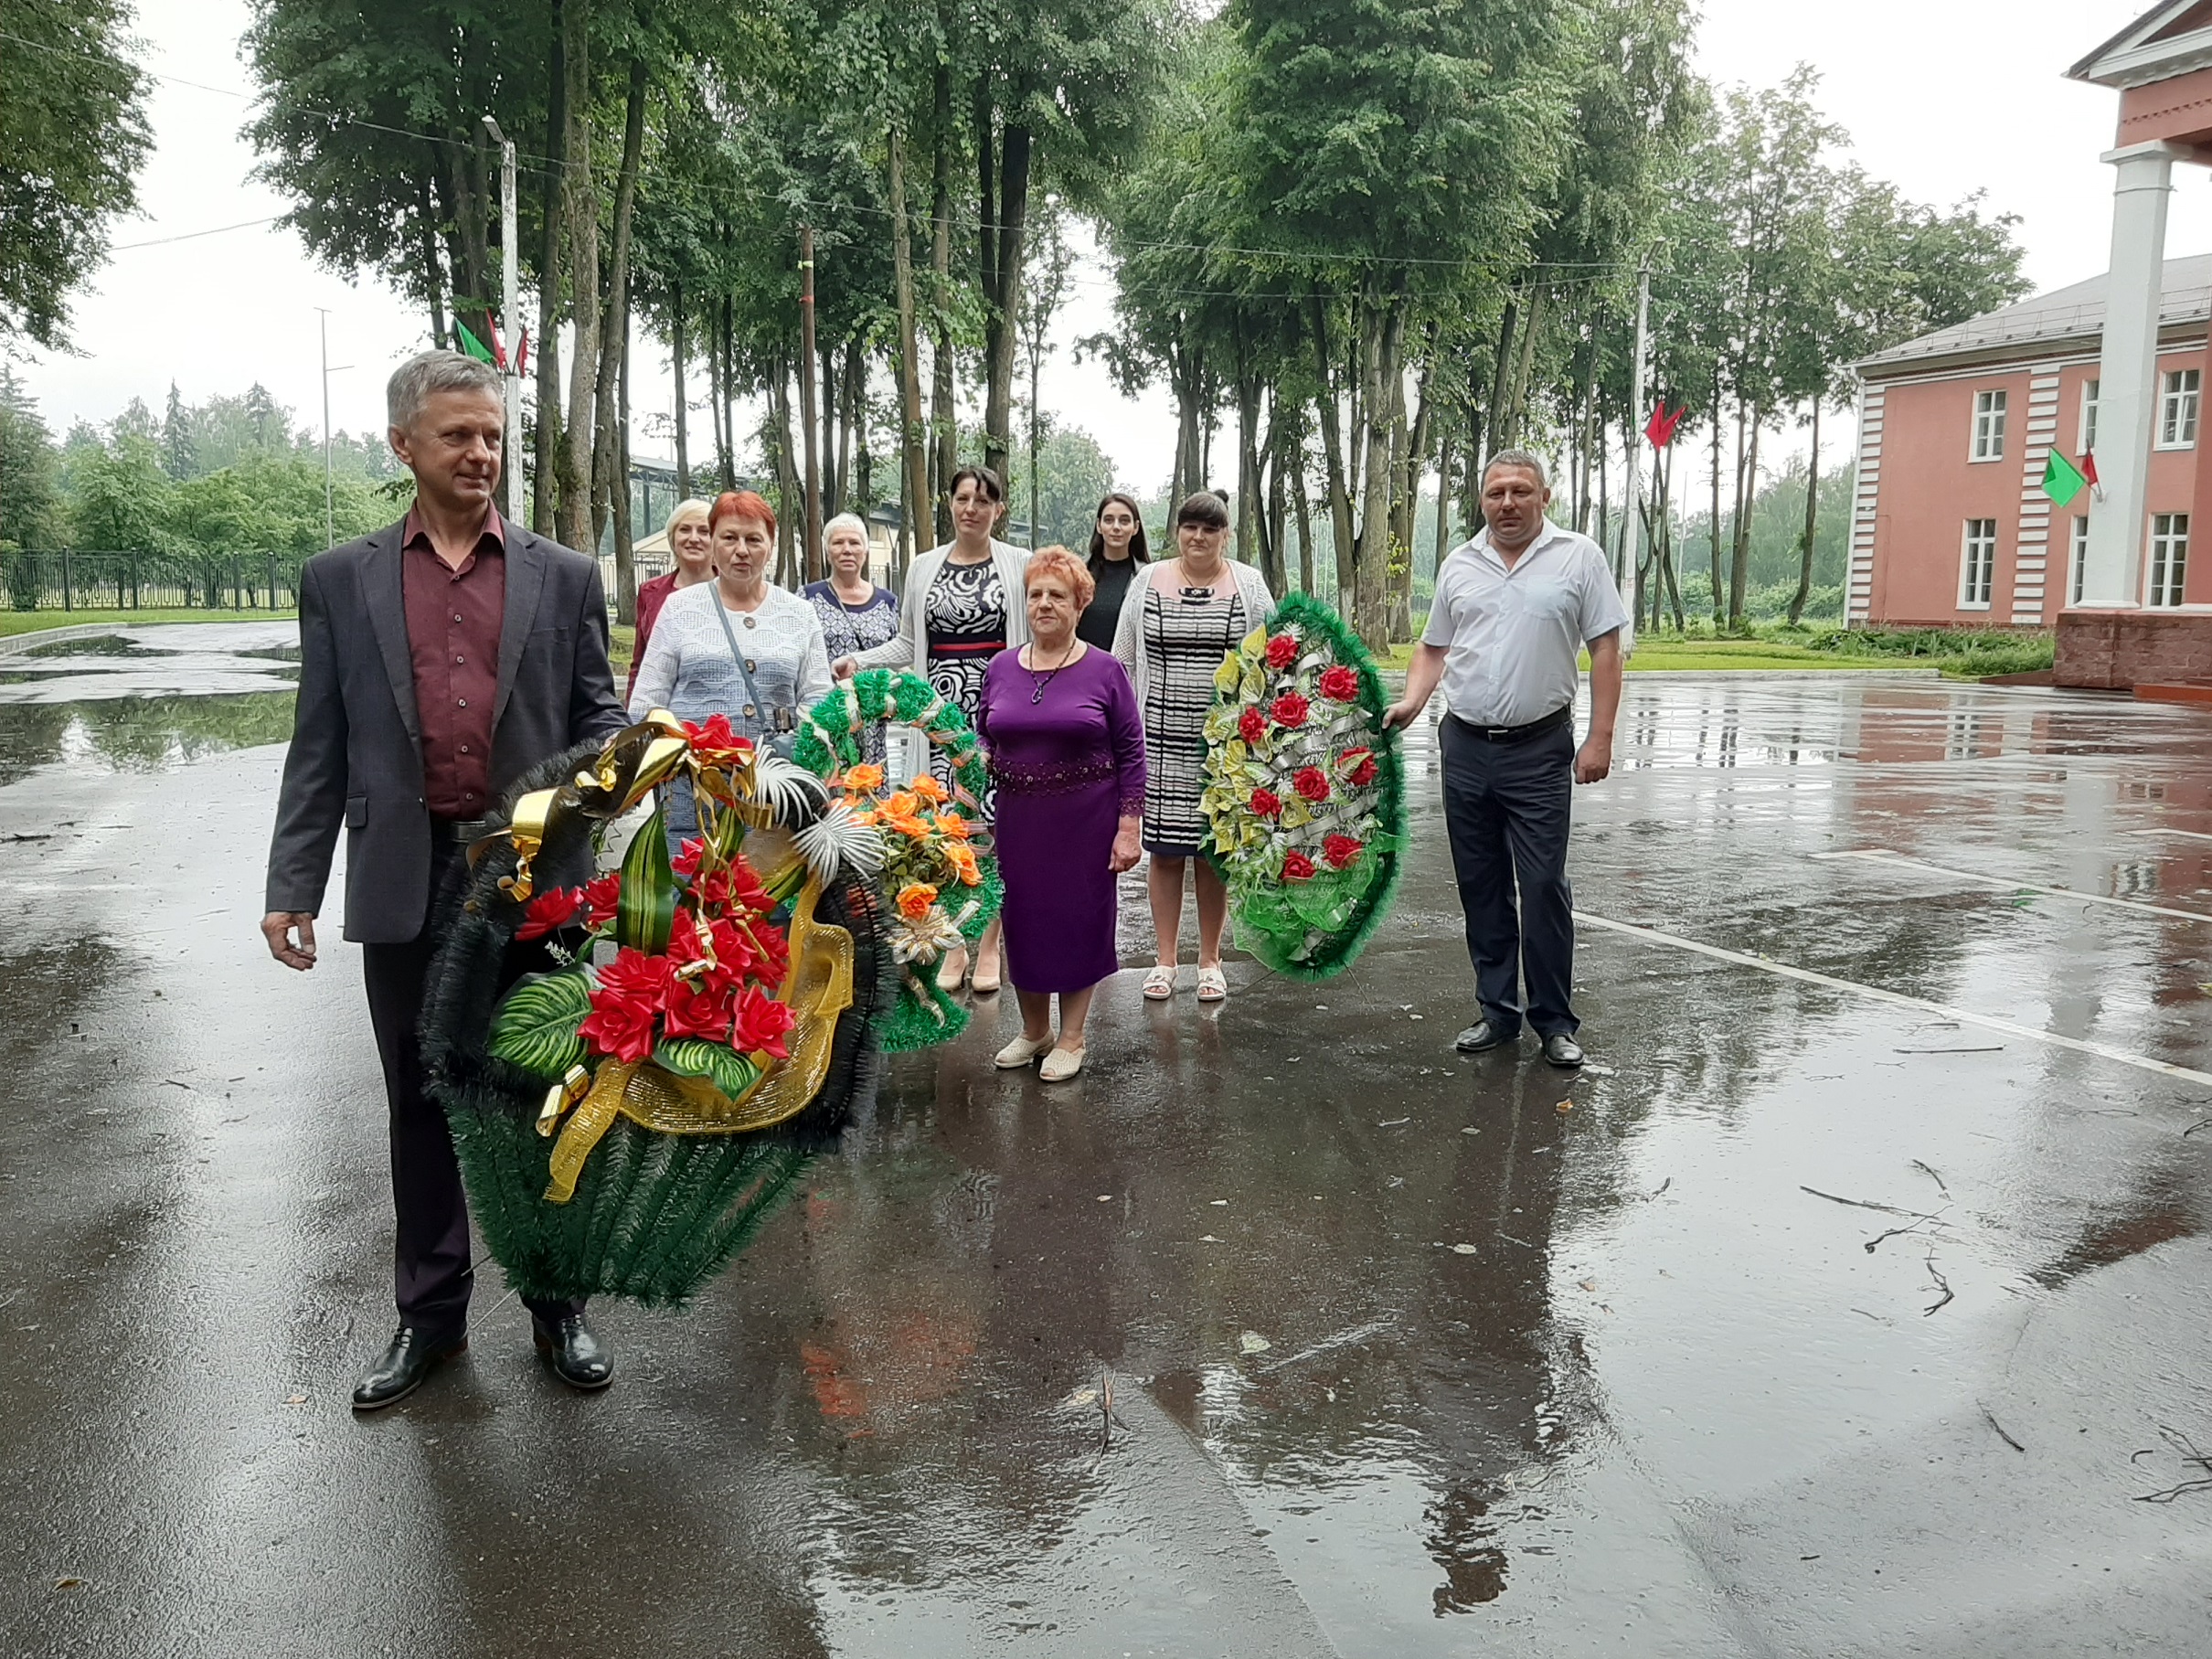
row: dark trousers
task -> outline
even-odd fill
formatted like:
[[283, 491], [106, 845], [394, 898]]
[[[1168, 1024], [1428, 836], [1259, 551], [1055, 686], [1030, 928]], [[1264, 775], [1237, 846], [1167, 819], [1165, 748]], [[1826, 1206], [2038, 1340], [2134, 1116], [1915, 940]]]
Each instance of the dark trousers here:
[[[418, 1033], [427, 975], [435, 947], [426, 930], [408, 943], [364, 945], [364, 974], [371, 1021], [386, 1080], [395, 1217], [395, 1297], [401, 1322], [443, 1335], [459, 1335], [464, 1329], [473, 1281], [471, 1236], [465, 1196], [443, 1109], [425, 1090]], [[431, 888], [432, 908], [460, 851], [442, 840], [434, 845]], [[530, 1303], [532, 1314], [548, 1322], [581, 1310], [582, 1303]]]
[[1525, 1014], [1539, 1035], [1573, 1034], [1579, 1025], [1570, 1007], [1573, 948], [1572, 895], [1566, 871], [1575, 743], [1571, 724], [1515, 744], [1489, 742], [1448, 715], [1440, 724], [1443, 798], [1451, 850], [1484, 1015], [1503, 1033], [1518, 1031]]

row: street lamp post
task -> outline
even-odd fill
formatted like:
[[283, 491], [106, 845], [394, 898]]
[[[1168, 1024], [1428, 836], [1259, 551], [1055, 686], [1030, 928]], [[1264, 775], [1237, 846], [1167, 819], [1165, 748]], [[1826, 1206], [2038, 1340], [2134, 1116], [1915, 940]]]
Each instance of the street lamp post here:
[[519, 367], [519, 333], [516, 323], [519, 290], [516, 144], [505, 137], [495, 120], [488, 114], [483, 117], [483, 125], [501, 151], [501, 186], [503, 292], [502, 336], [505, 359], [505, 425], [502, 473], [506, 516], [511, 522], [521, 516], [521, 381]]

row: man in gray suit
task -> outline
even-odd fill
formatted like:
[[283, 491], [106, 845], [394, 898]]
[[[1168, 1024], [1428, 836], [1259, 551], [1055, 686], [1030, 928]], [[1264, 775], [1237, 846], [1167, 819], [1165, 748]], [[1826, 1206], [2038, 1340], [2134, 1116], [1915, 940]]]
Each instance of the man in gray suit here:
[[[609, 622], [596, 561], [504, 521], [493, 505], [503, 462], [504, 409], [497, 371], [458, 354], [433, 350], [401, 365], [388, 385], [388, 442], [416, 479], [416, 498], [402, 523], [308, 560], [300, 585], [301, 680], [269, 861], [263, 932], [275, 960], [302, 972], [316, 963], [315, 928], [339, 826], [348, 831], [344, 937], [364, 946], [364, 979], [388, 1092], [395, 1210], [397, 1334], [353, 1393], [356, 1409], [375, 1409], [402, 1398], [465, 1344], [472, 1252], [466, 1203], [444, 1113], [424, 1090], [417, 1030], [432, 944], [426, 927], [440, 889], [500, 798], [526, 769], [583, 740], [602, 739], [626, 725], [609, 666]], [[612, 1362], [584, 1322], [582, 1303], [531, 1303], [535, 1340], [558, 1375], [576, 1388], [597, 1389], [611, 1379]]]

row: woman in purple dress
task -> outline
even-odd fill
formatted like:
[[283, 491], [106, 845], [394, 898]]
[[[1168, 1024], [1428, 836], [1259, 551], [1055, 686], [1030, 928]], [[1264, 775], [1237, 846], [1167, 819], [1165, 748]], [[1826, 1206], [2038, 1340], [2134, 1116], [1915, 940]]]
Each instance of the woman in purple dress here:
[[[1095, 590], [1089, 569], [1065, 548], [1054, 547], [1032, 556], [1025, 571], [1029, 643], [994, 656], [985, 674], [976, 724], [987, 748], [996, 802], [995, 852], [1005, 889], [1002, 913], [1007, 978], [1017, 992], [1024, 1032], [994, 1057], [1001, 1069], [1022, 1068], [1044, 1056], [1040, 1075], [1048, 1082], [1072, 1078], [1082, 1067], [1085, 1019], [1097, 984], [1116, 971], [1116, 877], [1137, 862], [1146, 780], [1143, 724], [1126, 672], [1115, 657], [1079, 640], [1075, 628]], [[1053, 995], [1060, 999], [1057, 1041], [1051, 1021]]]

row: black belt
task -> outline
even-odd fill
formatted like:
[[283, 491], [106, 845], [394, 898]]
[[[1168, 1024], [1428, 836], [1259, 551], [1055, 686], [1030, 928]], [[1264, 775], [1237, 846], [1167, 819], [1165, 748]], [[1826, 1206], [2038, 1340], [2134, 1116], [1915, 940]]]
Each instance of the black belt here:
[[467, 845], [483, 838], [492, 831], [494, 825], [489, 819], [452, 820], [433, 817], [431, 822], [434, 839]]
[[1447, 717], [1466, 732], [1484, 740], [1499, 744], [1514, 744], [1543, 735], [1570, 724], [1573, 707], [1569, 704], [1535, 721], [1517, 726], [1505, 727], [1477, 725], [1448, 712]]

